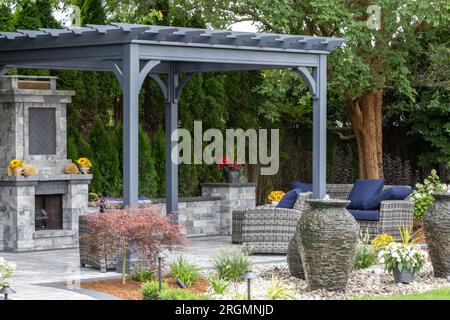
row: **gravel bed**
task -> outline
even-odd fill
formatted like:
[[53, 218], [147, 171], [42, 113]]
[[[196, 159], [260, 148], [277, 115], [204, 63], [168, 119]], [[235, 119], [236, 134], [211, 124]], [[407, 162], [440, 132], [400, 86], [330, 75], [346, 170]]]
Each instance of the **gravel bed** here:
[[[408, 294], [428, 291], [433, 289], [450, 285], [447, 279], [437, 278], [433, 277], [432, 267], [430, 263], [426, 264], [420, 273], [415, 276], [415, 281], [410, 284], [396, 284], [393, 279], [393, 275], [385, 272], [382, 265], [375, 265], [366, 269], [360, 270], [354, 270], [351, 275], [348, 283], [346, 292], [334, 292], [323, 290], [308, 291], [306, 281], [291, 276], [286, 263], [275, 264], [255, 265], [252, 270], [258, 277], [252, 281], [252, 299], [259, 299], [264, 300], [268, 299], [267, 292], [273, 275], [277, 277], [282, 283], [283, 287], [288, 288], [292, 296], [290, 299], [301, 300], [341, 300], [352, 299], [364, 296], [387, 296]], [[227, 290], [224, 295], [215, 295], [215, 299], [224, 300], [237, 299], [237, 294], [244, 298], [246, 294], [247, 287], [246, 283], [233, 283]]]

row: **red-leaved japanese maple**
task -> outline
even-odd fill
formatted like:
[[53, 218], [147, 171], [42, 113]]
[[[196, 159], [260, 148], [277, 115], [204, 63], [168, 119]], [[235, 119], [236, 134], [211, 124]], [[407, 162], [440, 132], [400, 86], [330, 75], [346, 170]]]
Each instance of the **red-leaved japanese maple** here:
[[122, 273], [123, 283], [126, 284], [126, 256], [129, 249], [132, 248], [137, 250], [141, 259], [145, 259], [149, 266], [153, 267], [156, 262], [154, 256], [157, 251], [161, 249], [165, 249], [171, 251], [182, 247], [186, 244], [186, 239], [177, 226], [171, 223], [169, 217], [161, 215], [151, 208], [147, 207], [140, 208], [131, 208], [110, 210], [102, 214], [93, 215], [89, 216], [88, 221], [89, 226], [92, 231], [86, 237], [91, 252], [96, 254], [100, 253], [109, 256], [120, 254], [123, 262], [122, 269]]

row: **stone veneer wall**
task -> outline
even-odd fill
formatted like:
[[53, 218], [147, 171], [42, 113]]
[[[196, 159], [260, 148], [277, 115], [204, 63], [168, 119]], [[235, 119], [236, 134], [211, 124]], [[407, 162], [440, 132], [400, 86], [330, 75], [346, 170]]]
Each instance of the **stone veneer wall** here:
[[[2, 177], [0, 184], [0, 250], [26, 251], [37, 250], [71, 248], [78, 246], [78, 215], [86, 213], [88, 202], [88, 184], [93, 177], [89, 175], [51, 175], [53, 176], [15, 177]], [[63, 194], [63, 230], [35, 230], [35, 194]]]
[[[78, 247], [78, 216], [85, 213], [88, 209], [88, 184], [93, 177], [89, 175], [66, 175], [23, 177], [2, 177], [0, 184], [0, 250], [24, 251]], [[63, 194], [63, 230], [35, 230], [35, 194]]]

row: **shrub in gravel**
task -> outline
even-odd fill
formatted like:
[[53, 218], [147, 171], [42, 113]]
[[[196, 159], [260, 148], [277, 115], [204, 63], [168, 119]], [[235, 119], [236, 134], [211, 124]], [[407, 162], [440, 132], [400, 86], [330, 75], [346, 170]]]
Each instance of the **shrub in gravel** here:
[[371, 266], [375, 263], [376, 259], [376, 255], [372, 247], [369, 243], [370, 236], [367, 229], [365, 234], [360, 234], [359, 237], [356, 250], [355, 267], [358, 270], [367, 268]]
[[225, 248], [220, 250], [218, 254], [214, 258], [214, 268], [220, 278], [229, 281], [242, 281], [241, 276], [250, 269], [251, 265], [251, 261], [249, 259], [247, 254], [240, 250], [229, 248]]
[[376, 259], [376, 255], [371, 246], [369, 245], [363, 244], [359, 244], [357, 247], [356, 257], [355, 262], [355, 269], [360, 270], [358, 269], [363, 269], [367, 268], [371, 266], [375, 263]]
[[294, 299], [294, 292], [285, 286], [282, 281], [279, 280], [276, 276], [272, 275], [272, 277], [269, 286], [267, 290], [267, 297], [271, 300], [290, 299]]

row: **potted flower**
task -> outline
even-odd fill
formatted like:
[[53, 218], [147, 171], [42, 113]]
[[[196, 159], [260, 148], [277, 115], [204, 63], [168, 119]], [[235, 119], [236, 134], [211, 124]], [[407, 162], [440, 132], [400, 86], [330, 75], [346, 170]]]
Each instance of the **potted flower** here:
[[410, 228], [403, 226], [398, 228], [402, 242], [400, 243], [392, 242], [387, 244], [383, 249], [379, 251], [378, 256], [380, 263], [384, 264], [385, 268], [388, 272], [393, 272], [395, 282], [400, 283], [405, 283], [407, 284], [413, 281], [414, 275], [421, 270], [426, 260], [426, 253], [415, 245], [411, 239], [413, 238], [411, 226]]
[[76, 162], [80, 173], [83, 174], [89, 174], [90, 168], [92, 168], [92, 165], [89, 159], [85, 157], [80, 157]]
[[212, 170], [217, 169], [221, 170], [224, 174], [226, 182], [229, 183], [239, 183], [240, 181], [240, 172], [243, 166], [243, 165], [238, 164], [237, 162], [233, 162], [228, 156], [223, 156], [217, 160], [215, 165], [213, 165]]
[[272, 191], [268, 196], [268, 200], [272, 205], [276, 206], [281, 200], [285, 194], [283, 191]]

